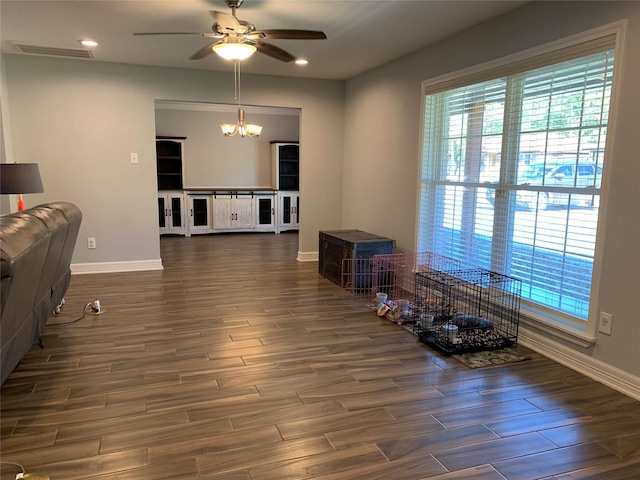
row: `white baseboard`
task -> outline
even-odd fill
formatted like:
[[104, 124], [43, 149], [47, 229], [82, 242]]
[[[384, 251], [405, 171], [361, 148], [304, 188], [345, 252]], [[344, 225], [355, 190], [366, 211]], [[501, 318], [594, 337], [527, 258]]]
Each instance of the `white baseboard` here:
[[161, 259], [157, 259], [153, 260], [128, 261], [122, 262], [109, 262], [81, 263], [71, 264], [70, 268], [73, 275], [103, 273], [115, 273], [140, 271], [163, 270], [163, 267]]
[[297, 256], [297, 260], [300, 262], [309, 262], [318, 261], [319, 257], [319, 255], [317, 251], [313, 252], [303, 252], [299, 251]]
[[580, 353], [575, 350], [529, 330], [520, 327], [518, 343], [557, 362], [609, 387], [635, 399], [640, 400], [640, 378], [627, 372], [586, 355]]

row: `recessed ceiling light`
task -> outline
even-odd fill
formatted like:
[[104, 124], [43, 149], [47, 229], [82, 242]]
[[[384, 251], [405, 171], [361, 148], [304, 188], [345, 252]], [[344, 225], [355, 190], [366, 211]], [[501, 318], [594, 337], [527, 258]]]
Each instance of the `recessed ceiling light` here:
[[85, 40], [81, 40], [79, 41], [83, 46], [88, 47], [95, 47], [99, 44], [96, 41], [87, 39]]
[[295, 60], [295, 63], [298, 65], [307, 65], [309, 63], [307, 59], [301, 58], [299, 58]]

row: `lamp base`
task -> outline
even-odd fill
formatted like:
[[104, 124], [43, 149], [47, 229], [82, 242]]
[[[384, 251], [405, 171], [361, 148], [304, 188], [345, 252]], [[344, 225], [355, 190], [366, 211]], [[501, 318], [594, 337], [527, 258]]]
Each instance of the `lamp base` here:
[[20, 195], [18, 199], [17, 204], [18, 211], [23, 211], [25, 207], [24, 200], [23, 202], [22, 195]]

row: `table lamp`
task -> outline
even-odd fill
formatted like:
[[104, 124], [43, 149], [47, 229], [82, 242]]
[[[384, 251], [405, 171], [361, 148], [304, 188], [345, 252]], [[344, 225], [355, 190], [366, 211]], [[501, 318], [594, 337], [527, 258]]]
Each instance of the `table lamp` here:
[[44, 191], [37, 163], [0, 163], [0, 194], [18, 194], [18, 211], [24, 210], [24, 202], [22, 198], [22, 194], [37, 193], [43, 193]]

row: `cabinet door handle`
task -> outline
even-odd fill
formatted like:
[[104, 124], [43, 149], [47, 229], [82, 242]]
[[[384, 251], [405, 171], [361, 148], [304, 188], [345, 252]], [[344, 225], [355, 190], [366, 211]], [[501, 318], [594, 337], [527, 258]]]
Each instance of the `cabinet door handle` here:
[[170, 209], [168, 209], [168, 216], [172, 216], [172, 210]]
[[193, 209], [190, 209], [190, 216], [193, 217]]
[[168, 209], [165, 209], [165, 217], [169, 216], [168, 211]]

